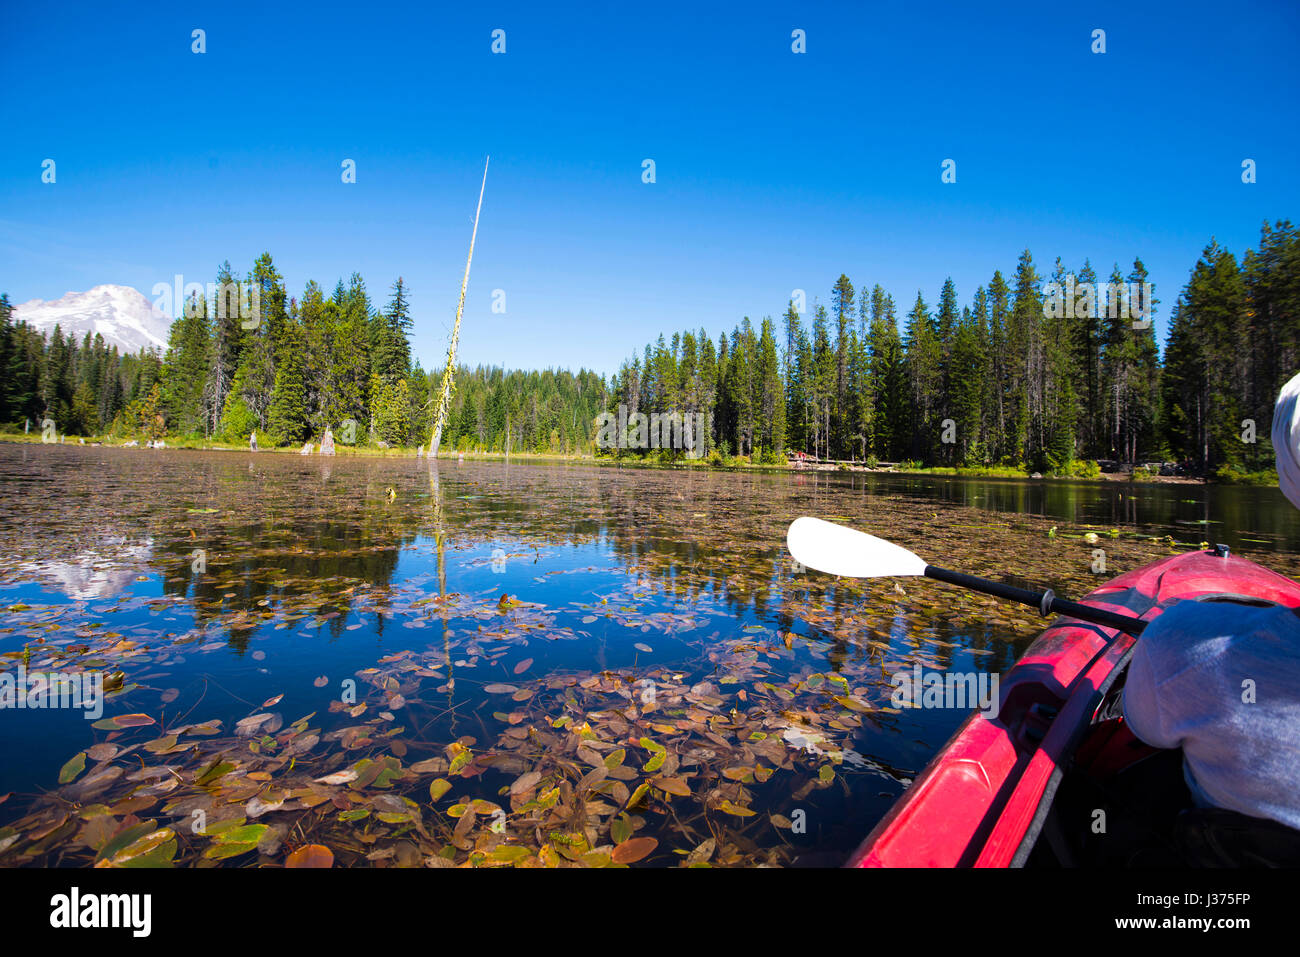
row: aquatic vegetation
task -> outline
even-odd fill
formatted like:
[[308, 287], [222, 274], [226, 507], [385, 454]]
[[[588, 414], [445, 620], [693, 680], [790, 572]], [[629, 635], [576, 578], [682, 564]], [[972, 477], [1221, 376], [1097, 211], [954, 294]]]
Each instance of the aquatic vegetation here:
[[[355, 458], [330, 462], [238, 455], [20, 448], [0, 451], [0, 676], [25, 671], [103, 675], [103, 713], [88, 721], [38, 710], [0, 711], [9, 743], [1, 774], [0, 866], [782, 866], [810, 853], [848, 853], [965, 715], [891, 707], [891, 675], [904, 668], [1006, 670], [1043, 623], [1031, 611], [929, 582], [840, 581], [794, 569], [781, 544], [789, 519], [810, 512], [880, 529], [939, 564], [1081, 596], [1096, 585], [1090, 536], [1103, 540], [1112, 574], [1196, 544], [1116, 527], [944, 504], [906, 484], [869, 494], [847, 479], [474, 464], [462, 468]], [[1295, 556], [1273, 552], [1269, 564], [1294, 575]]]

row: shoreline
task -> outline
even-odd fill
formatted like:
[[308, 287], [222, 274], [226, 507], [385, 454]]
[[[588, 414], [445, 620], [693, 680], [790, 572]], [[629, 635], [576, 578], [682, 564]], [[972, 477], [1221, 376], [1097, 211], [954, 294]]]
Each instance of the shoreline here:
[[[436, 457], [441, 461], [480, 461], [503, 462], [518, 460], [529, 463], [577, 463], [605, 467], [785, 474], [816, 473], [845, 474], [865, 474], [1016, 481], [1044, 481], [1113, 484], [1277, 487], [1277, 483], [1223, 482], [1210, 477], [1156, 475], [1137, 480], [1125, 472], [1102, 473], [1096, 477], [1042, 475], [1035, 479], [1031, 473], [1017, 473], [1009, 469], [974, 467], [924, 467], [905, 469], [833, 463], [809, 463], [794, 465], [753, 464], [748, 462], [711, 462], [707, 458], [669, 462], [574, 453], [496, 452], [477, 451], [460, 453], [443, 451]], [[407, 447], [379, 448], [336, 444], [336, 457], [414, 458], [416, 450]], [[0, 433], [0, 442], [12, 444], [55, 444], [89, 448], [135, 448], [141, 451], [151, 451], [145, 446], [129, 446], [119, 442], [75, 442], [43, 443], [38, 435]], [[200, 442], [168, 439], [163, 451], [180, 450], [251, 453], [246, 446], [217, 442]], [[255, 454], [301, 455], [301, 449], [286, 446], [258, 449]], [[320, 452], [314, 450], [309, 456], [320, 457]]]

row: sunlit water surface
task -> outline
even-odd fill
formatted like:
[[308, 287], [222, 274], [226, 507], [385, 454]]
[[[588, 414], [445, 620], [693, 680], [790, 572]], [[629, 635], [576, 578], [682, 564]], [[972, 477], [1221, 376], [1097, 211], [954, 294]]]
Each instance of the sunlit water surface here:
[[[785, 526], [802, 513], [837, 519], [886, 536], [945, 566], [1080, 596], [1106, 578], [1208, 539], [1295, 576], [1300, 523], [1276, 489], [958, 480], [884, 475], [769, 475], [387, 459], [0, 445], [0, 673], [100, 675], [110, 689], [97, 720], [78, 709], [0, 708], [0, 864], [278, 865], [304, 844], [329, 847], [336, 864], [381, 866], [833, 863], [846, 857], [965, 717], [964, 710], [894, 708], [892, 675], [909, 668], [1005, 673], [1043, 624], [1031, 612], [926, 581], [842, 582], [794, 567], [783, 548]], [[1105, 549], [1105, 575], [1095, 572], [1097, 547]]]

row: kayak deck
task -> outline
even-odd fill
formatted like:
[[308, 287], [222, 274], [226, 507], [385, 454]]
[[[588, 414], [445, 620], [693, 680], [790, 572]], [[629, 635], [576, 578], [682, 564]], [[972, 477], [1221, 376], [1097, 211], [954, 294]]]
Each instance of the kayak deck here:
[[[1062, 775], [1110, 686], [1123, 671], [1135, 640], [1116, 630], [1061, 617], [1047, 628], [1002, 681], [1001, 706], [994, 717], [973, 713], [852, 855], [848, 866], [1006, 867], [1024, 864]], [[1087, 604], [1152, 620], [1174, 601], [1216, 598], [1253, 600], [1300, 608], [1300, 585], [1247, 560], [1203, 551], [1167, 558], [1113, 579], [1086, 596]]]

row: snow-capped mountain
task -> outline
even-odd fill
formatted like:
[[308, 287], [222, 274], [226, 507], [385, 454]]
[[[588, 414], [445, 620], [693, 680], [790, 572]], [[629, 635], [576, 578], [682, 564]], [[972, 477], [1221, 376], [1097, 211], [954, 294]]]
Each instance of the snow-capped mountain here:
[[12, 321], [23, 321], [43, 332], [51, 333], [57, 323], [65, 336], [71, 335], [79, 344], [88, 330], [92, 339], [98, 332], [108, 346], [116, 345], [120, 353], [136, 353], [143, 347], [166, 352], [169, 331], [172, 319], [156, 308], [146, 296], [134, 288], [106, 283], [84, 292], [69, 292], [55, 300], [34, 299], [13, 307]]
[[22, 563], [19, 567], [25, 572], [40, 578], [47, 587], [76, 600], [106, 599], [118, 595], [148, 570], [147, 563], [153, 552], [153, 539], [129, 540], [121, 536], [105, 536], [74, 555]]

